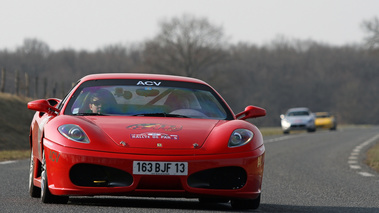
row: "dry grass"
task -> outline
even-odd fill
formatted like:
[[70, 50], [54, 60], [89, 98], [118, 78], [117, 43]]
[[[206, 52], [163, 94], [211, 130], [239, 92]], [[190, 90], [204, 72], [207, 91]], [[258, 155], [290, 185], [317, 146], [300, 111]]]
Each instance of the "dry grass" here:
[[261, 132], [263, 136], [278, 135], [283, 134], [281, 127], [262, 127], [264, 128], [259, 128], [259, 129]]
[[367, 165], [368, 165], [375, 170], [379, 172], [379, 142], [371, 148], [369, 150], [367, 153], [367, 157], [366, 161]]
[[30, 125], [34, 112], [27, 109], [27, 103], [30, 99], [13, 95], [6, 93], [0, 93], [0, 114], [1, 112], [0, 121], [0, 151], [9, 150], [28, 150], [29, 146], [28, 138]]
[[5, 151], [0, 151], [0, 161], [17, 160], [22, 159], [26, 159], [30, 157], [30, 150], [9, 150]]

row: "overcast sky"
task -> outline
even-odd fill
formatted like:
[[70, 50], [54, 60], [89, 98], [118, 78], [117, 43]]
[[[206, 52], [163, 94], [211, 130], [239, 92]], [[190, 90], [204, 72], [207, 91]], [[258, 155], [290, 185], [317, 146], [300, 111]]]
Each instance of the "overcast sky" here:
[[22, 45], [25, 38], [35, 38], [48, 44], [51, 49], [56, 50], [67, 48], [92, 51], [110, 44], [128, 44], [136, 42], [141, 42], [156, 35], [158, 31], [158, 22], [162, 20], [180, 16], [186, 13], [199, 17], [205, 17], [213, 24], [223, 27], [225, 35], [229, 37], [231, 43], [244, 42], [260, 45], [266, 44], [279, 36], [284, 36], [290, 39], [312, 40], [333, 45], [342, 45], [362, 42], [366, 34], [361, 27], [362, 22], [379, 16], [379, 0], [58, 0], [0, 0], [0, 49], [6, 49], [11, 50]]

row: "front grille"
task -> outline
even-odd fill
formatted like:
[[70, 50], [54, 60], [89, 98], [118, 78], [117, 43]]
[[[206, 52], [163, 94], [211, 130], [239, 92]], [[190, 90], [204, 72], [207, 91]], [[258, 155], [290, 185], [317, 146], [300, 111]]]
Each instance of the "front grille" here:
[[292, 124], [291, 127], [296, 128], [304, 128], [307, 126], [303, 124]]
[[243, 168], [237, 167], [222, 167], [218, 168], [215, 168], [202, 171], [190, 175], [187, 182], [190, 187], [198, 188], [211, 189], [237, 189], [241, 188], [245, 185], [247, 180], [247, 176], [246, 172]]
[[78, 186], [97, 187], [118, 187], [129, 186], [133, 183], [133, 179], [132, 175], [122, 170], [110, 167], [100, 165], [90, 164], [76, 164], [71, 168], [69, 176], [72, 183]]

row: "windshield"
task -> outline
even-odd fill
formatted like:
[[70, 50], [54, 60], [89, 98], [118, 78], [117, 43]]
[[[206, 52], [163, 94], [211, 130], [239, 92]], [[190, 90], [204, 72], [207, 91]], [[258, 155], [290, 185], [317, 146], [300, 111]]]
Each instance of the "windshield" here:
[[328, 113], [316, 113], [316, 117], [319, 118], [327, 118], [332, 116]]
[[177, 117], [201, 118], [216, 119], [231, 119], [232, 116], [223, 102], [213, 90], [205, 85], [182, 82], [162, 82], [158, 85], [150, 86], [131, 84], [126, 80], [121, 80], [102, 80], [85, 82], [77, 88], [74, 94], [68, 102], [64, 114], [84, 116], [89, 115], [117, 115], [140, 116]]
[[309, 112], [307, 111], [292, 111], [288, 113], [287, 116], [309, 116]]

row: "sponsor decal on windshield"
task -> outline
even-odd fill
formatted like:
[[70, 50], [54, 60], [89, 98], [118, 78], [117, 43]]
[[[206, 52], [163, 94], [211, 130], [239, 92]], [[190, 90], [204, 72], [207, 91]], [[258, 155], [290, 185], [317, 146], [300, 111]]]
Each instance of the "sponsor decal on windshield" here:
[[160, 86], [161, 82], [153, 81], [140, 81], [136, 84], [140, 86], [142, 85], [143, 86]]

